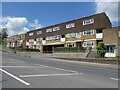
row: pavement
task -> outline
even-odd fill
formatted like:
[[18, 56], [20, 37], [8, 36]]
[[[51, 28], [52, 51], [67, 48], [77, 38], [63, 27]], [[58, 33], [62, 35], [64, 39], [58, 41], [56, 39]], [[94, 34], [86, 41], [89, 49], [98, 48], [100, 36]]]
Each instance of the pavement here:
[[58, 59], [47, 58], [39, 57], [28, 57], [22, 56], [18, 54], [15, 54], [3, 52], [2, 55], [2, 60], [0, 68], [0, 70], [2, 73], [2, 87], [5, 88], [118, 88], [118, 80], [119, 82], [118, 73], [118, 66], [116, 65], [112, 65], [108, 64], [108, 65], [101, 64], [97, 64], [82, 62], [73, 61], [69, 61]]

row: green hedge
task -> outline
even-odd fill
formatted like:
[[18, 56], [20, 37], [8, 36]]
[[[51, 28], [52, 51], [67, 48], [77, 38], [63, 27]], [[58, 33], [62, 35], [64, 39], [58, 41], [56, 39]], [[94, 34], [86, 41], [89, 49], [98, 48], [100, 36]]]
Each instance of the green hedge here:
[[79, 47], [57, 47], [56, 49], [55, 47], [55, 52], [81, 52], [85, 50], [85, 48]]
[[[40, 50], [38, 49], [24, 48], [16, 48], [17, 51], [22, 51], [35, 52], [40, 52]], [[15, 50], [15, 47], [10, 47], [11, 50]]]

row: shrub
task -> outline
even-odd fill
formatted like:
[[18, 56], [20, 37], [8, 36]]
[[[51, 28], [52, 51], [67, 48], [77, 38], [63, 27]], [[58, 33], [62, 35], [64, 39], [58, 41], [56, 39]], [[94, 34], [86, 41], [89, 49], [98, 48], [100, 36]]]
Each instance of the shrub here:
[[103, 42], [99, 42], [97, 48], [96, 46], [97, 52], [97, 57], [105, 57], [105, 50], [107, 50], [107, 49]]
[[55, 47], [55, 52], [81, 52], [82, 50], [86, 50], [84, 48], [80, 47], [57, 47], [56, 49]]
[[[16, 48], [17, 51], [22, 51], [35, 52], [40, 52], [40, 50], [38, 49], [24, 48]], [[15, 50], [15, 47], [10, 47], [11, 50]]]

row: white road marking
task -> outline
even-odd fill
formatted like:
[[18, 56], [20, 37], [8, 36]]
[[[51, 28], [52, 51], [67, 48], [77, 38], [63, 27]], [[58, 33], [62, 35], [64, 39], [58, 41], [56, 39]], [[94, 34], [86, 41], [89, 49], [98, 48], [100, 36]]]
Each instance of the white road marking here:
[[42, 77], [55, 76], [63, 76], [76, 75], [83, 75], [83, 73], [69, 73], [65, 74], [48, 74], [36, 75], [24, 75], [18, 76], [23, 78], [32, 77]]
[[32, 66], [0, 66], [0, 68], [44, 68], [44, 67]]
[[26, 85], [30, 85], [31, 84], [19, 78], [8, 72], [0, 68], [0, 72], [1, 71], [7, 74], [17, 80]]
[[118, 81], [120, 79], [114, 78], [110, 78], [110, 79]]
[[68, 72], [79, 73], [77, 71], [69, 70], [64, 69], [60, 68], [53, 67], [44, 65], [38, 64], [43, 67], [51, 68], [59, 70], [67, 71]]

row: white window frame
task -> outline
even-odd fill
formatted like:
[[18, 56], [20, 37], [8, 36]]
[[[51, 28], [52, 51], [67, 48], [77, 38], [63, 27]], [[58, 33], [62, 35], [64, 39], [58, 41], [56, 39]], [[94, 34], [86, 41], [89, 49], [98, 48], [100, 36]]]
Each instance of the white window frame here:
[[44, 39], [42, 38], [37, 38], [36, 41], [42, 41]]
[[46, 37], [46, 40], [52, 40], [53, 38], [53, 36], [50, 36]]
[[52, 28], [48, 28], [50, 29], [46, 29], [47, 34], [48, 32], [52, 32]]
[[[81, 32], [77, 32], [75, 33], [76, 35], [75, 34], [76, 38], [80, 38], [81, 36]], [[78, 34], [79, 34], [79, 35], [78, 36]]]
[[120, 31], [118, 31], [118, 35], [120, 38]]
[[60, 26], [56, 26], [58, 27], [53, 27], [53, 31], [57, 31], [60, 30]]
[[66, 24], [66, 29], [73, 28], [75, 27], [75, 23], [69, 23], [71, 24]]
[[94, 47], [94, 41], [87, 41], [85, 42], [84, 43], [84, 47]]
[[33, 32], [32, 32], [28, 34], [30, 35], [28, 36], [33, 36]]
[[70, 47], [71, 44], [73, 48], [74, 47], [74, 43], [67, 43], [66, 46], [69, 47]]
[[[85, 36], [90, 35], [94, 35], [94, 30], [85, 30], [87, 31], [83, 31], [83, 35], [87, 35]], [[88, 32], [93, 32], [89, 34], [88, 33]]]
[[42, 33], [41, 29], [40, 31], [37, 31], [37, 34], [42, 34]]
[[54, 34], [53, 39], [60, 39], [61, 37], [61, 35], [55, 35]]
[[65, 38], [71, 38], [75, 37], [75, 33], [67, 33], [66, 35], [65, 33]]
[[88, 19], [83, 21], [83, 25], [87, 25], [92, 24], [94, 23], [94, 19], [92, 18], [93, 19]]
[[34, 39], [29, 39], [29, 42], [34, 42]]

